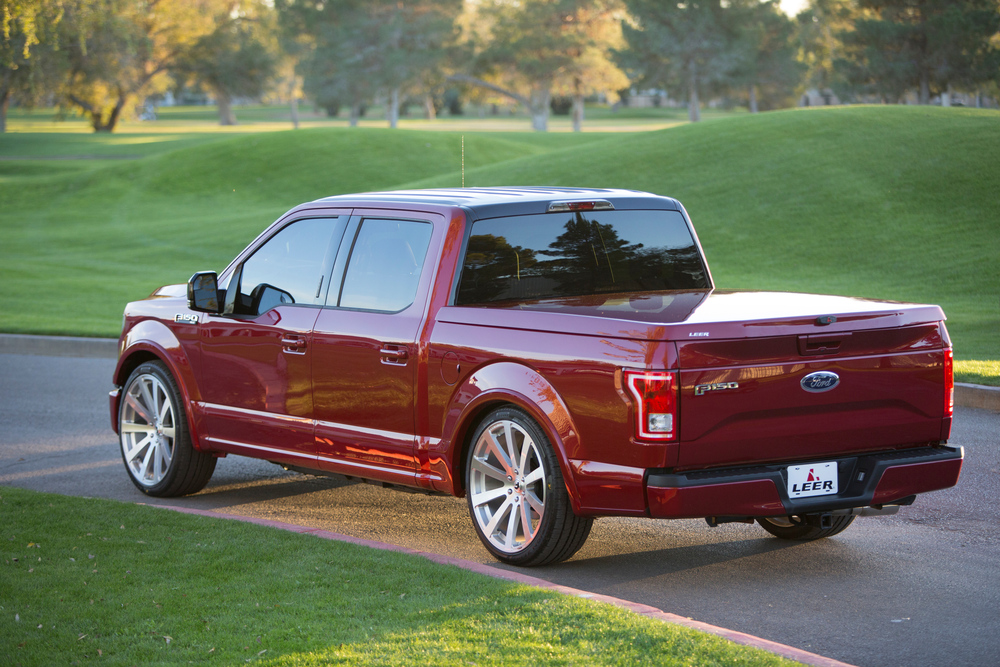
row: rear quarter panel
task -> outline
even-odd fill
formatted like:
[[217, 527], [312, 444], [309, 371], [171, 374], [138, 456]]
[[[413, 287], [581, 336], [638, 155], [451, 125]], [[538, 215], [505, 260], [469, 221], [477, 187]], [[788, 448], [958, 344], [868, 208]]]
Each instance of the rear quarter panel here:
[[611, 339], [546, 331], [499, 328], [474, 324], [482, 309], [452, 308], [447, 320], [463, 320], [457, 311], [465, 311], [468, 323], [437, 321], [432, 331], [427, 368], [427, 420], [430, 439], [422, 453], [423, 465], [461, 492], [467, 442], [479, 419], [491, 408], [503, 402], [518, 405], [532, 415], [547, 432], [557, 452], [577, 513], [645, 514], [643, 476], [646, 468], [667, 466], [676, 455], [675, 443], [640, 443], [633, 438], [631, 401], [622, 388], [620, 368], [646, 368], [651, 361], [657, 367], [668, 367], [676, 361], [674, 344], [662, 341]]

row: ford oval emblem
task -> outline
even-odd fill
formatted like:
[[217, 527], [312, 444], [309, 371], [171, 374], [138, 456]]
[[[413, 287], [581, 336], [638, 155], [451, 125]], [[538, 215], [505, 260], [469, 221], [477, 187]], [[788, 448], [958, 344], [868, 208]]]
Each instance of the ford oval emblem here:
[[806, 391], [812, 393], [820, 393], [832, 390], [839, 384], [840, 380], [839, 376], [835, 373], [826, 371], [821, 371], [807, 374], [800, 382], [801, 387]]

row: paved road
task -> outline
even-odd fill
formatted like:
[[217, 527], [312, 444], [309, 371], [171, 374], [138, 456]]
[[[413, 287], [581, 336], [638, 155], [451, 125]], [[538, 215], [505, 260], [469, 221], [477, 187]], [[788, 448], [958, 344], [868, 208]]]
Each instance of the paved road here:
[[[958, 487], [925, 496], [895, 517], [860, 519], [840, 537], [807, 544], [787, 544], [771, 538], [756, 526], [732, 525], [711, 529], [700, 521], [599, 520], [586, 546], [570, 562], [530, 572], [553, 582], [653, 605], [664, 610], [766, 638], [865, 667], [913, 667], [947, 665], [996, 665], [1000, 638], [1000, 414], [972, 409], [959, 409], [952, 442], [966, 446], [967, 460]], [[0, 354], [0, 484], [68, 494], [153, 503], [133, 488], [123, 469], [107, 414], [107, 393], [113, 361]], [[210, 485], [200, 495], [163, 502], [281, 520], [492, 564], [472, 530], [463, 500], [400, 493], [362, 484], [290, 474], [271, 464], [232, 457], [222, 460]]]

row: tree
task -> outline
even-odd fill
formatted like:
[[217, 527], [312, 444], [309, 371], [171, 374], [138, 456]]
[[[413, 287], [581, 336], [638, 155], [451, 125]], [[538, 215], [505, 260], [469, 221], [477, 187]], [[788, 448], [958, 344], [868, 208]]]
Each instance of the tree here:
[[201, 37], [211, 32], [218, 8], [225, 5], [226, 0], [64, 0], [61, 43], [66, 50], [69, 70], [60, 92], [62, 103], [86, 114], [95, 132], [113, 132], [131, 99], [166, 87], [167, 71], [178, 63], [181, 55]]
[[584, 117], [584, 102], [587, 95], [602, 93], [607, 94], [628, 87], [628, 78], [613, 60], [612, 52], [624, 46], [621, 24], [622, 9], [619, 2], [598, 2], [594, 3], [578, 3], [573, 19], [566, 28], [567, 53], [571, 56], [569, 63], [560, 71], [554, 82], [553, 93], [569, 95], [572, 100], [572, 127], [575, 132], [581, 131]]
[[858, 4], [868, 12], [856, 21], [853, 31], [844, 33], [845, 56], [836, 63], [856, 91], [876, 93], [887, 99], [898, 100], [909, 90], [917, 89], [920, 104], [929, 104], [933, 90], [946, 94], [955, 83], [968, 85], [984, 78], [997, 58], [989, 39], [1000, 29], [1000, 17], [997, 0], [859, 0]]
[[828, 100], [833, 91], [844, 89], [842, 72], [834, 66], [836, 61], [844, 57], [844, 48], [841, 35], [851, 30], [861, 11], [853, 0], [810, 0], [808, 6], [797, 15], [799, 50], [799, 59], [806, 68], [805, 81], [806, 86], [815, 89]]
[[260, 97], [276, 73], [278, 57], [269, 7], [259, 0], [243, 0], [232, 3], [223, 14], [217, 16], [215, 29], [197, 40], [181, 57], [177, 67], [178, 73], [196, 80], [210, 89], [216, 100], [221, 125], [233, 125], [237, 123], [231, 100], [236, 97]]
[[64, 63], [59, 49], [58, 30], [62, 16], [59, 3], [55, 0], [0, 0], [0, 82], [0, 133], [5, 132], [7, 111], [11, 99], [16, 96], [22, 104], [31, 105], [53, 88], [61, 73]]
[[319, 3], [306, 0], [277, 0], [276, 5], [288, 33], [307, 36], [308, 42], [302, 50], [301, 61], [306, 90], [328, 108], [342, 104], [349, 105], [351, 125], [355, 125], [364, 106], [380, 93], [388, 99], [387, 118], [391, 127], [397, 127], [401, 97], [408, 91], [422, 87], [447, 56], [449, 47], [456, 35], [455, 22], [462, 9], [461, 0], [333, 0]]
[[746, 90], [750, 113], [756, 113], [760, 105], [769, 108], [780, 108], [793, 95], [795, 89], [800, 83], [805, 67], [796, 60], [795, 23], [781, 11], [776, 0], [744, 0], [740, 2], [733, 2], [727, 15], [728, 22], [735, 25], [736, 42], [734, 46], [737, 56], [734, 60], [733, 69], [728, 75], [735, 88]]
[[722, 0], [691, 0], [687, 2], [662, 2], [658, 0], [624, 0], [633, 20], [624, 23], [623, 29], [629, 49], [620, 54], [621, 61], [630, 72], [633, 79], [642, 81], [651, 86], [683, 89], [687, 91], [689, 118], [693, 123], [700, 120], [700, 96], [710, 85], [724, 82], [733, 67], [734, 52], [732, 46], [734, 42], [733, 26], [727, 23]]
[[563, 91], [574, 97], [574, 130], [582, 123], [583, 98], [588, 93], [610, 91], [623, 87], [624, 75], [611, 59], [611, 49], [620, 43], [621, 3], [614, 0], [494, 0], [480, 3], [476, 14], [478, 47], [474, 68], [475, 75], [457, 75], [455, 79], [483, 87], [515, 100], [525, 106], [531, 114], [533, 129], [546, 131], [553, 89]]

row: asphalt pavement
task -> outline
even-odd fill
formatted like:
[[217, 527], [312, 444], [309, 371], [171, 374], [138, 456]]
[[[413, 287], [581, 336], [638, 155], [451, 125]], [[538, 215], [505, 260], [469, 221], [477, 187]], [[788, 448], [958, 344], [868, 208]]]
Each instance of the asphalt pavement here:
[[[926, 495], [894, 517], [862, 518], [836, 538], [803, 544], [778, 542], [755, 526], [733, 525], [710, 528], [702, 521], [659, 521], [611, 518], [598, 520], [585, 547], [569, 562], [527, 572], [548, 582], [636, 602], [864, 667], [963, 665], [994, 665], [1000, 644], [1000, 491], [1000, 412], [962, 407], [957, 411], [952, 443], [966, 446], [966, 462], [957, 487]], [[180, 506], [285, 522], [472, 561], [490, 568], [505, 569], [488, 557], [475, 535], [463, 500], [410, 494], [335, 479], [296, 475], [264, 462], [234, 457], [221, 460], [210, 486], [196, 496], [158, 501], [139, 494], [124, 473], [106, 402], [113, 362], [105, 353], [88, 358], [50, 356], [51, 351], [33, 350], [34, 354], [9, 354], [0, 342], [0, 484], [66, 494]]]

